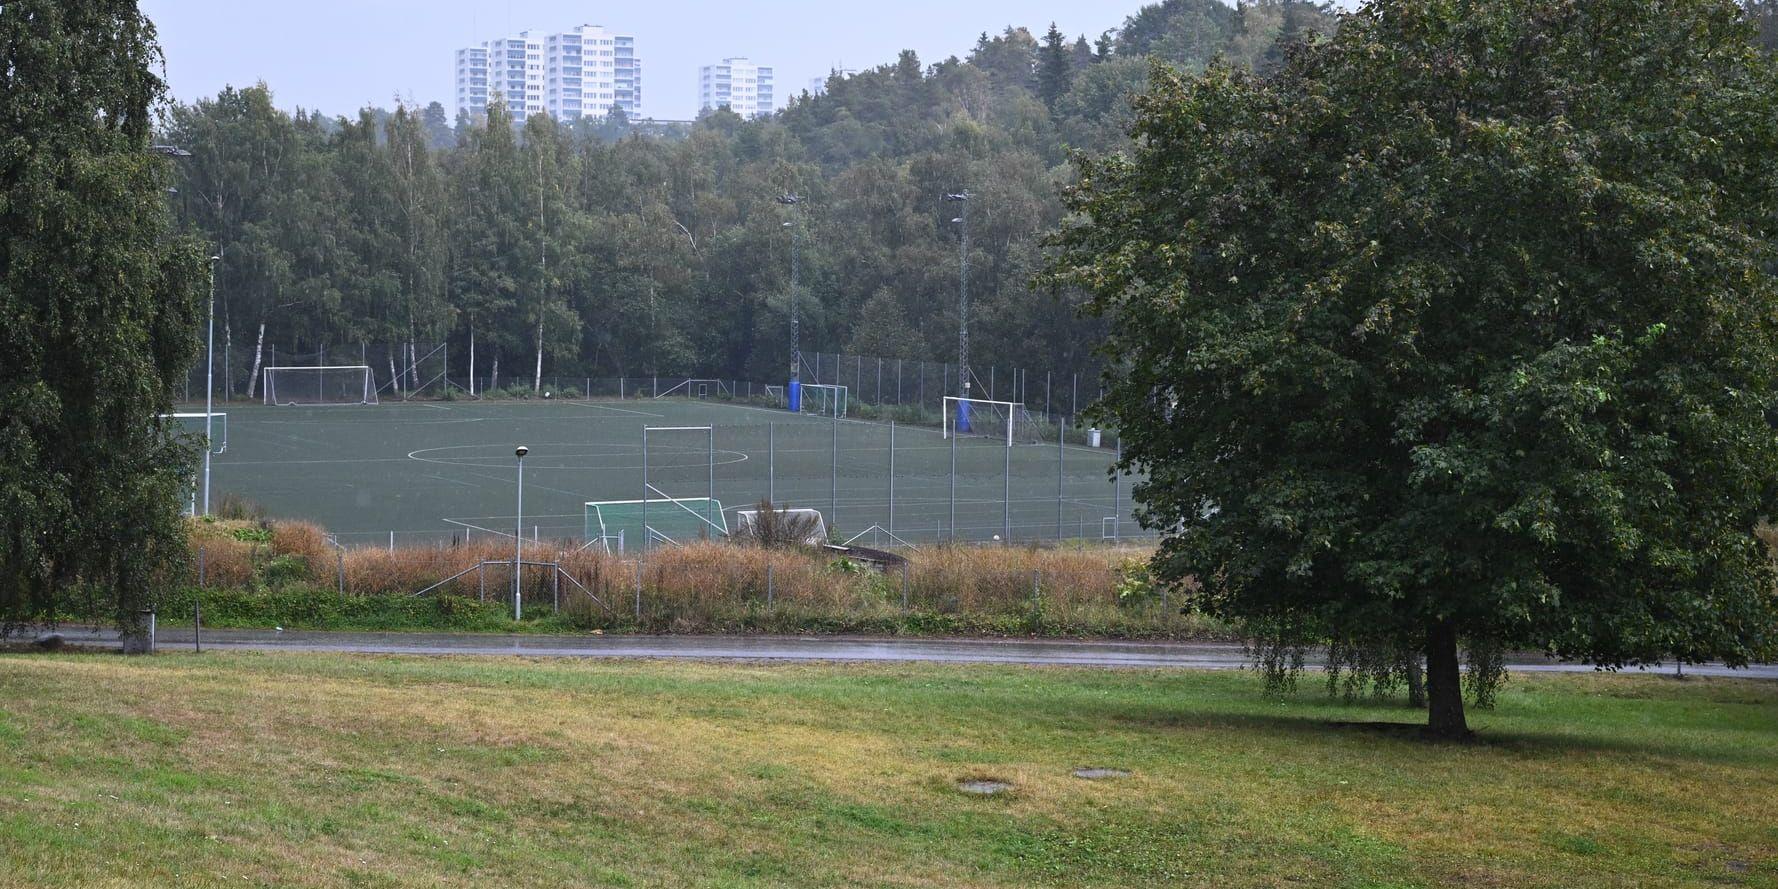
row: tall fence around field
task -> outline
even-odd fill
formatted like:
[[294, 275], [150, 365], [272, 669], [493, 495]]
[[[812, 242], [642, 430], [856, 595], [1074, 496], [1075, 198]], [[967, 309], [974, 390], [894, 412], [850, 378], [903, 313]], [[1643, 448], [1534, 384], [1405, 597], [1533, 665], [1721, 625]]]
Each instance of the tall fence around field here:
[[[518, 362], [518, 372], [490, 376], [491, 359], [484, 354], [472, 377], [466, 355], [452, 356], [445, 343], [355, 343], [298, 353], [269, 344], [255, 355], [254, 343], [219, 340], [216, 344], [216, 396], [219, 400], [246, 399], [257, 368], [284, 366], [364, 365], [370, 368], [383, 399], [481, 396], [489, 392], [515, 393], [532, 389], [533, 375], [525, 372], [530, 362]], [[851, 403], [882, 408], [913, 408], [937, 415], [946, 396], [959, 396], [961, 384], [955, 364], [839, 353], [811, 352], [803, 353], [802, 383], [846, 386]], [[1064, 373], [1028, 368], [975, 365], [971, 371], [971, 398], [1022, 403], [1031, 414], [1053, 420], [1078, 417], [1100, 396], [1097, 377], [1091, 373]], [[707, 381], [711, 393], [740, 400], [782, 398], [783, 379], [750, 381], [722, 375], [687, 371], [615, 377], [551, 373], [543, 376], [544, 390], [576, 396], [646, 398], [664, 394], [688, 380]], [[203, 401], [206, 366], [201, 358], [188, 376], [182, 395], [185, 402]]]

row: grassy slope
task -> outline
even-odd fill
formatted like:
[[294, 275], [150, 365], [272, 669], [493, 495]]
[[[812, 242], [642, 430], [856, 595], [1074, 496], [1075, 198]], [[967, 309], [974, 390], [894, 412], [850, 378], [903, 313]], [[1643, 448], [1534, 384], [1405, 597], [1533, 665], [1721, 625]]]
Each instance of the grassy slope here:
[[[1285, 703], [1262, 701], [1249, 675], [926, 666], [865, 667], [386, 658], [234, 654], [128, 660], [96, 655], [0, 656], [0, 886], [149, 885], [1092, 886], [1582, 886], [1778, 885], [1778, 685], [1624, 677], [1515, 677], [1497, 712], [1475, 717], [1488, 741], [1473, 747], [1428, 746], [1399, 734], [1329, 726], [1329, 720], [1413, 719], [1405, 709], [1336, 706], [1311, 693]], [[964, 798], [951, 785], [973, 775], [1006, 778], [1018, 786], [1011, 798]], [[1089, 784], [1067, 774], [1081, 764], [1132, 768], [1125, 781]]]

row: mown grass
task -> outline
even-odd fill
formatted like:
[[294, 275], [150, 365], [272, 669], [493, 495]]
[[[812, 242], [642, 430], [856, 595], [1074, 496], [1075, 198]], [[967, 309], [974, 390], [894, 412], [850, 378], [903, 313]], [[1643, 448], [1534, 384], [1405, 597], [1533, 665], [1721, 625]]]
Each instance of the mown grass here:
[[[1428, 745], [1409, 733], [1334, 724], [1415, 720], [1404, 707], [1336, 705], [1316, 696], [1266, 702], [1251, 675], [966, 667], [631, 663], [234, 654], [129, 660], [103, 655], [0, 656], [0, 886], [1353, 886], [1778, 886], [1778, 686], [1742, 681], [1590, 676], [1515, 678], [1495, 712], [1474, 716], [1484, 741], [1468, 746]], [[1006, 779], [1016, 788], [1003, 798], [967, 798], [953, 784], [973, 776]], [[1083, 765], [1126, 767], [1128, 779], [1087, 783], [1068, 772]]]

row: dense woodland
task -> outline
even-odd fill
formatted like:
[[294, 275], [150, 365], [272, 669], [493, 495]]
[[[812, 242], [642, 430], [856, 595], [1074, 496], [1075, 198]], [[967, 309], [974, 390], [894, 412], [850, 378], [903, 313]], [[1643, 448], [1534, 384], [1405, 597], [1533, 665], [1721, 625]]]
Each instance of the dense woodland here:
[[[234, 389], [245, 396], [267, 354], [356, 354], [360, 344], [449, 343], [453, 375], [462, 375], [473, 344], [480, 375], [530, 383], [541, 375], [710, 374], [769, 381], [783, 377], [789, 353], [792, 240], [800, 234], [801, 348], [910, 359], [955, 361], [960, 257], [956, 213], [941, 197], [966, 188], [971, 194], [969, 260], [974, 360], [1064, 373], [1091, 371], [1097, 328], [1076, 316], [1076, 298], [1032, 288], [1045, 236], [1061, 221], [1060, 187], [1070, 179], [1069, 150], [1106, 151], [1124, 143], [1131, 96], [1144, 87], [1154, 61], [1197, 70], [1216, 57], [1262, 69], [1279, 63], [1287, 41], [1331, 29], [1336, 19], [1324, 4], [1263, 0], [1232, 8], [1216, 0], [1169, 0], [1136, 12], [1118, 32], [1068, 38], [1053, 25], [1039, 37], [1021, 26], [982, 36], [968, 57], [927, 64], [908, 51], [893, 63], [830, 82], [826, 96], [802, 96], [772, 119], [751, 121], [720, 111], [679, 129], [610, 118], [561, 127], [544, 116], [517, 122], [498, 109], [484, 122], [448, 121], [442, 107], [366, 109], [350, 120], [276, 107], [275, 86], [253, 86], [166, 111], [160, 139], [187, 150], [174, 203], [181, 220], [219, 248], [217, 342], [232, 357]], [[792, 210], [774, 200], [788, 191], [805, 199]]]

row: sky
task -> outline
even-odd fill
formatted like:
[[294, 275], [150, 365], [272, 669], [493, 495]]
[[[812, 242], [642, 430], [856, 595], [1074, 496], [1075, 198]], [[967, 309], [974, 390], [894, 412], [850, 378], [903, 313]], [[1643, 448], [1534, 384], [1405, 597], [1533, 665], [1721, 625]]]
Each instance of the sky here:
[[838, 67], [862, 69], [893, 62], [901, 48], [912, 48], [928, 63], [967, 53], [980, 33], [1018, 23], [1041, 35], [1053, 19], [1067, 34], [1092, 36], [1119, 25], [1146, 0], [727, 0], [632, 0], [620, 3], [547, 0], [140, 0], [140, 8], [156, 24], [173, 97], [186, 102], [215, 94], [225, 86], [249, 86], [263, 79], [272, 89], [279, 107], [305, 108], [331, 115], [351, 114], [365, 105], [392, 107], [397, 96], [422, 106], [436, 99], [454, 114], [453, 52], [460, 47], [524, 30], [548, 34], [587, 23], [635, 34], [644, 68], [644, 111], [657, 119], [689, 119], [697, 113], [697, 67], [738, 55], [775, 68], [780, 91], [801, 91], [811, 79]]

